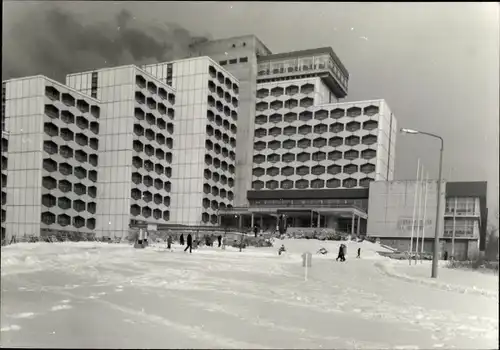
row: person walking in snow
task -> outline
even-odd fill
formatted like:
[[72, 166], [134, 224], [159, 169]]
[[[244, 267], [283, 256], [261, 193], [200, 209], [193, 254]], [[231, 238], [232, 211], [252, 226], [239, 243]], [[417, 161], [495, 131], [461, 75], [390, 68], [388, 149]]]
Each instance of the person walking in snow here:
[[187, 239], [187, 244], [185, 249], [184, 250], [185, 253], [189, 248], [189, 252], [192, 253], [192, 249], [193, 241], [191, 234], [188, 234]]
[[169, 235], [167, 239], [167, 249], [171, 250], [169, 249], [171, 249], [172, 241], [172, 237]]
[[341, 262], [345, 261], [345, 245], [343, 244], [341, 244], [339, 248], [338, 258], [337, 256], [336, 261], [338, 261], [340, 259]]
[[340, 258], [341, 260], [342, 252], [342, 245], [340, 245], [339, 248], [338, 255], [336, 259], [337, 262]]
[[361, 248], [358, 248], [357, 254], [357, 258], [360, 258], [361, 250]]
[[184, 237], [182, 233], [180, 236], [179, 242], [182, 247], [184, 244]]
[[222, 235], [220, 235], [217, 237], [218, 241], [218, 247], [220, 248], [222, 244]]

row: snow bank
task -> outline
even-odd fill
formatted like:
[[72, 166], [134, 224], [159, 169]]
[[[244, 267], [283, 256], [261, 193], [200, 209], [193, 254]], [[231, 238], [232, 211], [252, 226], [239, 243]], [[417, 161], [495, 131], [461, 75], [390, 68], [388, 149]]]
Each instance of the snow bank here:
[[[374, 264], [386, 275], [407, 281], [458, 293], [482, 295], [491, 298], [498, 299], [499, 295], [498, 290], [498, 276], [487, 275], [476, 273], [472, 271], [448, 270], [445, 263], [440, 261], [438, 275], [438, 279], [431, 279], [430, 276], [432, 262], [426, 261], [421, 264], [413, 265], [409, 265], [407, 260], [402, 261], [387, 259]], [[480, 287], [476, 286], [478, 283]]]

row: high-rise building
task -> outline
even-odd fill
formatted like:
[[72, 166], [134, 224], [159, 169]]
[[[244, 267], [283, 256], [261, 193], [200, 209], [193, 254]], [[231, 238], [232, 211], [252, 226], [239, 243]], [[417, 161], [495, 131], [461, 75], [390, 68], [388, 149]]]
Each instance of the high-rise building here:
[[99, 101], [104, 112], [100, 120], [99, 129], [100, 138], [99, 159], [98, 196], [99, 210], [97, 214], [96, 232], [97, 236], [121, 237], [129, 228], [131, 220], [143, 221], [153, 226], [170, 222], [171, 214], [172, 169], [175, 125], [174, 126], [176, 97], [174, 89], [135, 66], [118, 67], [68, 75], [66, 79], [67, 85], [84, 93], [95, 96]]
[[239, 111], [236, 152], [236, 158], [237, 170], [235, 175], [234, 206], [248, 206], [247, 193], [251, 188], [253, 161], [253, 138], [255, 118], [256, 86], [258, 71], [258, 58], [272, 53], [254, 34], [226, 39], [208, 41], [191, 45], [192, 56], [208, 56], [230, 73], [239, 81]]
[[163, 229], [168, 225], [217, 225], [218, 210], [232, 207], [234, 198], [237, 120], [239, 103], [239, 81], [207, 56], [147, 67], [147, 71], [132, 65], [71, 74], [66, 79], [67, 86], [42, 76], [15, 79], [3, 82], [2, 117], [2, 231], [17, 236], [47, 234], [58, 231], [88, 233], [98, 236], [121, 237], [128, 234], [130, 226], [145, 225], [151, 230]]
[[1, 160], [0, 164], [1, 170], [1, 180], [0, 178], [1, 186], [1, 233], [2, 241], [5, 237], [5, 229], [6, 211], [7, 195], [6, 188], [7, 182], [8, 152], [8, 133], [5, 127], [5, 113], [6, 91], [6, 83], [2, 83], [2, 103], [1, 126]]
[[6, 203], [1, 208], [6, 211], [5, 227], [7, 240], [13, 235], [19, 236], [38, 235], [43, 231], [66, 230], [90, 233], [95, 229], [97, 206], [97, 174], [99, 138], [99, 120], [101, 112], [99, 101], [64, 85], [42, 76], [36, 76], [4, 81], [5, 96], [3, 100], [5, 121], [3, 130], [8, 136], [8, 150], [6, 159], [7, 168], [5, 192]]
[[218, 224], [218, 210], [233, 207], [236, 168], [235, 165], [237, 144], [236, 140], [239, 120], [238, 112], [241, 108], [239, 95], [240, 89], [238, 80], [219, 65], [208, 57], [199, 57], [184, 60], [145, 66], [144, 70], [164, 82], [171, 84], [176, 91], [177, 100], [176, 107], [176, 147], [173, 165], [172, 222], [177, 224], [190, 225]]
[[245, 117], [249, 119], [238, 123], [238, 142], [249, 146], [237, 148], [237, 161], [236, 178], [241, 182], [237, 187], [240, 198], [234, 205], [242, 208], [221, 211], [222, 215], [232, 219], [237, 216], [240, 226], [255, 225], [255, 215], [260, 217], [260, 224], [266, 226], [274, 225], [275, 216], [282, 214], [285, 208], [300, 207], [303, 212], [292, 213], [288, 209], [289, 225], [296, 226], [335, 227], [354, 232], [365, 230], [366, 224], [369, 183], [374, 180], [393, 180], [397, 123], [392, 112], [384, 100], [340, 102], [347, 96], [349, 73], [334, 51], [330, 47], [274, 54], [253, 35], [206, 42], [193, 46], [193, 54], [207, 54], [239, 78], [247, 83], [241, 93], [249, 101], [256, 103], [251, 113], [242, 109], [240, 120]]

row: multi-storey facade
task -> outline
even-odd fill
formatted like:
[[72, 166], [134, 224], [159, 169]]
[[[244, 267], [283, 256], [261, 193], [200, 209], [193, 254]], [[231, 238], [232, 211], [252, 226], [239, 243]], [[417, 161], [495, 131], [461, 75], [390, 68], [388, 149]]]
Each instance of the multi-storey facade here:
[[395, 121], [387, 105], [383, 100], [349, 103], [339, 103], [314, 106], [314, 85], [306, 81], [295, 80], [285, 84], [268, 83], [260, 86], [258, 92], [267, 95], [257, 103], [258, 113], [256, 120], [257, 127], [255, 131], [253, 181], [252, 186], [254, 190], [347, 188], [368, 187], [371, 181], [392, 179], [394, 171], [394, 155]]
[[[381, 243], [389, 245], [404, 251], [409, 250], [412, 234], [414, 238], [413, 251], [417, 247], [416, 239], [419, 238], [419, 252], [422, 248], [421, 241], [424, 236], [424, 242], [423, 251], [432, 253], [436, 225], [437, 221], [444, 222], [442, 230], [440, 251], [443, 255], [446, 251], [449, 257], [453, 256], [458, 259], [473, 258], [479, 249], [484, 250], [487, 217], [486, 200], [487, 187], [485, 182], [443, 182], [441, 198], [443, 204], [440, 216], [441, 220], [437, 220], [436, 212], [437, 208], [437, 181], [428, 181], [427, 186], [417, 185], [417, 181], [377, 181], [372, 183], [369, 190], [369, 212], [367, 234], [373, 237], [380, 238]], [[416, 193], [420, 193], [421, 197], [416, 199]]]
[[239, 81], [207, 56], [178, 61], [151, 65], [144, 67], [145, 70], [162, 81], [167, 82], [175, 88], [177, 96], [176, 139], [177, 145], [173, 165], [173, 183], [172, 202], [176, 204], [172, 209], [172, 218], [174, 223], [187, 225], [218, 224], [218, 209], [231, 208], [234, 200], [237, 125], [239, 118]]
[[98, 199], [100, 209], [97, 215], [96, 235], [100, 236], [121, 237], [128, 231], [131, 220], [141, 221], [153, 225], [170, 223], [171, 214], [172, 168], [174, 143], [175, 117], [174, 107], [176, 100], [175, 90], [136, 66], [125, 66], [67, 75], [67, 84], [72, 87], [88, 94], [94, 95], [101, 103], [102, 109], [106, 111], [100, 121], [99, 131], [101, 139], [99, 151], [100, 162], [99, 166]]
[[1, 233], [2, 241], [5, 237], [5, 229], [7, 194], [6, 190], [7, 180], [8, 154], [8, 133], [5, 128], [5, 113], [6, 91], [6, 83], [2, 83], [2, 103], [1, 126], [2, 131], [1, 136], [1, 160], [0, 164], [1, 170], [1, 177], [0, 181], [1, 185]]
[[55, 231], [74, 231], [91, 233], [97, 236], [122, 237], [127, 234], [131, 225], [147, 225], [150, 230], [165, 228], [169, 224], [194, 225], [217, 225], [219, 208], [232, 208], [234, 197], [237, 124], [239, 101], [239, 81], [207, 56], [148, 67], [149, 72], [132, 65], [67, 75], [66, 86], [41, 76], [11, 80], [3, 83], [2, 146], [2, 231], [19, 236]]
[[13, 235], [39, 235], [41, 231], [59, 230], [85, 232], [91, 233], [96, 226], [97, 194], [96, 182], [97, 178], [100, 106], [97, 100], [43, 76], [37, 76], [5, 81], [5, 127], [3, 131], [9, 135], [6, 192], [6, 218], [5, 227], [8, 239]]
[[235, 173], [234, 200], [234, 206], [248, 206], [247, 191], [251, 190], [253, 159], [253, 140], [255, 117], [256, 91], [256, 85], [258, 73], [258, 59], [272, 53], [254, 34], [226, 39], [209, 41], [191, 45], [192, 56], [209, 56], [239, 81], [239, 113], [237, 134], [236, 157], [237, 168]]

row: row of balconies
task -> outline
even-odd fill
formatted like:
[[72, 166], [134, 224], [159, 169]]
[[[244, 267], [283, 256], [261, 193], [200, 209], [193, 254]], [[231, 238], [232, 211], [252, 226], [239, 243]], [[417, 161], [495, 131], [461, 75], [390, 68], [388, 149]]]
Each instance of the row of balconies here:
[[[132, 199], [137, 200], [142, 200], [147, 203], [152, 202], [153, 202], [158, 205], [162, 204], [166, 206], [170, 206], [170, 202], [171, 200], [169, 196], [164, 196], [164, 198], [161, 194], [157, 193], [153, 195], [150, 191], [146, 190], [147, 191], [142, 191], [139, 189], [135, 188], [131, 190], [131, 195]], [[158, 188], [161, 189], [162, 187]]]
[[209, 80], [208, 83], [209, 92], [216, 93], [219, 98], [223, 99], [228, 103], [232, 104], [234, 108], [238, 108], [238, 100], [236, 97], [232, 97], [230, 93], [226, 91], [221, 87], [216, 85], [213, 81]]
[[[261, 114], [256, 116], [255, 120], [255, 124], [259, 125], [263, 125], [267, 123], [276, 124], [283, 122], [288, 123], [292, 123], [297, 121], [308, 122], [314, 120], [325, 120], [325, 114], [317, 114], [325, 111], [318, 111], [314, 113], [309, 111], [304, 111], [299, 113], [291, 112], [284, 114], [274, 113], [269, 116]], [[333, 124], [329, 124], [330, 121], [328, 119], [326, 123], [320, 123], [314, 126], [317, 127], [322, 125], [327, 128], [329, 127], [333, 127], [339, 131], [347, 130], [348, 131], [355, 131], [361, 129], [361, 123], [357, 121], [351, 121], [344, 124], [338, 121]], [[378, 122], [375, 120], [368, 120], [363, 123], [363, 129], [368, 130], [372, 130], [378, 128]]]
[[83, 163], [87, 162], [95, 167], [98, 165], [98, 158], [97, 154], [88, 154], [83, 150], [78, 150], [74, 151], [70, 146], [64, 145], [59, 147], [55, 142], [51, 141], [44, 141], [43, 148], [45, 152], [51, 155], [60, 154], [63, 158], [70, 159], [75, 159], [79, 162]]
[[[69, 215], [65, 214], [61, 214], [57, 216], [57, 224], [63, 227], [66, 227], [71, 225], [76, 228], [81, 228], [85, 226], [91, 230], [95, 229], [95, 222], [96, 224], [95, 218], [90, 218], [86, 220], [86, 223], [84, 218], [80, 216], [76, 216], [72, 219]], [[41, 216], [41, 222], [47, 225], [51, 225], [56, 223], [56, 215], [50, 212], [44, 212]]]
[[150, 97], [146, 97], [142, 92], [136, 90], [135, 95], [135, 99], [138, 104], [147, 106], [150, 110], [158, 110], [159, 113], [163, 115], [167, 115], [172, 119], [174, 119], [174, 113], [175, 113], [173, 108], [169, 108], [162, 103], [161, 102], [157, 102], [154, 98]]
[[291, 96], [298, 94], [299, 92], [303, 94], [309, 94], [314, 92], [314, 85], [308, 83], [301, 86], [301, 87], [294, 85], [287, 86], [285, 90], [283, 87], [277, 87], [270, 89], [265, 88], [261, 88], [257, 90], [257, 98], [265, 98], [269, 96], [279, 97], [285, 94]]
[[151, 81], [148, 82], [142, 75], [136, 75], [136, 84], [139, 88], [143, 89], [147, 89], [150, 93], [154, 95], [158, 95], [161, 99], [166, 100], [168, 100], [173, 106], [175, 103], [175, 96], [173, 93], [169, 93], [162, 87], [157, 87], [155, 83]]
[[75, 124], [79, 128], [83, 130], [90, 129], [96, 136], [99, 132], [99, 123], [95, 121], [89, 122], [89, 120], [83, 116], [79, 116], [75, 118], [74, 114], [67, 110], [62, 110], [59, 114], [59, 110], [53, 105], [45, 105], [45, 115], [52, 119], [59, 119], [66, 124]]
[[367, 135], [361, 138], [357, 136], [350, 136], [343, 139], [340, 137], [334, 137], [329, 139], [319, 138], [313, 140], [305, 138], [297, 141], [293, 140], [288, 140], [281, 142], [277, 140], [269, 141], [270, 142], [259, 141], [254, 144], [254, 150], [261, 151], [266, 149], [277, 150], [282, 148], [287, 149], [299, 148], [306, 149], [310, 147], [321, 148], [326, 146], [337, 147], [344, 145], [349, 146], [355, 146], [359, 144], [370, 145], [377, 143], [377, 136], [373, 135]]
[[[153, 187], [159, 190], [163, 189], [168, 192], [172, 191], [171, 190], [171, 185], [170, 181], [163, 181], [162, 179], [158, 178], [153, 179], [151, 176], [147, 175], [144, 176], [137, 172], [132, 172], [132, 182], [137, 185], [141, 185], [142, 184], [146, 187]], [[165, 174], [169, 179], [171, 176], [171, 168], [165, 168]]]
[[[83, 195], [87, 193], [87, 188], [84, 184], [80, 183], [73, 184], [67, 180], [60, 180], [58, 181], [54, 178], [50, 176], [44, 176], [42, 179], [42, 185], [45, 189], [52, 190], [58, 188], [62, 193], [72, 192], [78, 195]], [[94, 170], [92, 175], [93, 179], [91, 179], [93, 182], [95, 172]], [[89, 190], [91, 188], [89, 185]]]
[[205, 164], [209, 165], [213, 165], [215, 168], [219, 168], [223, 170], [223, 171], [227, 171], [232, 174], [236, 173], [235, 172], [235, 168], [233, 164], [229, 164], [225, 161], [221, 161], [221, 160], [217, 158], [213, 158], [211, 155], [207, 154], [205, 156]]
[[230, 144], [234, 149], [236, 146], [236, 138], [232, 137], [231, 137], [227, 134], [223, 134], [220, 130], [214, 129], [211, 125], [207, 125], [206, 130], [206, 134], [209, 136], [214, 136], [218, 141], [222, 140], [224, 144]]
[[[160, 148], [156, 148], [149, 144], [144, 145], [144, 143], [139, 140], [133, 140], [133, 147], [134, 151], [139, 152], [144, 152], [148, 156], [155, 156], [159, 159], [164, 159], [169, 162], [172, 160], [172, 156], [170, 152], [165, 152]], [[172, 149], [173, 147], [173, 138], [166, 138], [162, 135], [158, 134], [156, 141], [161, 145], [166, 145], [167, 148]]]
[[[327, 159], [334, 161], [342, 159], [348, 160], [352, 160], [360, 158], [360, 152], [355, 150], [349, 150], [344, 152], [343, 157], [342, 156], [342, 152], [338, 151], [333, 151], [328, 153], [319, 151], [320, 152], [310, 153], [303, 152], [296, 155], [292, 153], [286, 153], [280, 156], [279, 154], [271, 154], [266, 156], [259, 154], [254, 156], [253, 160], [255, 164], [261, 164], [265, 162], [276, 163], [281, 161], [285, 163], [290, 163], [296, 161], [300, 162], [315, 161], [322, 161]], [[361, 158], [366, 160], [376, 158], [376, 151], [374, 150], [368, 149], [361, 152]]]
[[218, 216], [215, 214], [210, 215], [209, 213], [205, 212], [203, 212], [202, 215], [202, 222], [205, 223], [209, 223], [214, 224], [214, 225], [218, 223]]
[[130, 214], [135, 217], [140, 216], [147, 218], [153, 216], [154, 219], [159, 220], [169, 221], [170, 219], [170, 211], [168, 210], [163, 211], [159, 209], [153, 209], [147, 206], [142, 207], [142, 208], [137, 204], [133, 204], [130, 208]]
[[217, 143], [214, 144], [211, 140], [206, 140], [205, 145], [206, 143], [206, 150], [211, 151], [213, 150], [216, 154], [222, 154], [223, 158], [228, 158], [234, 161], [235, 159], [235, 153], [234, 151], [230, 151], [225, 147], [223, 147]]
[[90, 202], [86, 203], [79, 199], [73, 201], [65, 196], [57, 198], [51, 194], [43, 194], [42, 197], [42, 205], [48, 208], [51, 208], [57, 205], [60, 209], [67, 210], [73, 208], [75, 211], [80, 212], [87, 211], [92, 214], [96, 213], [96, 202]]
[[44, 170], [50, 173], [56, 172], [57, 171], [61, 174], [65, 176], [73, 175], [79, 179], [83, 179], [88, 177], [90, 179], [94, 182], [96, 182], [91, 179], [97, 179], [97, 174], [95, 170], [88, 171], [82, 167], [78, 166], [73, 168], [74, 167], [67, 163], [66, 162], [59, 164], [52, 159], [44, 159], [42, 165]]
[[216, 101], [215, 98], [209, 95], [207, 99], [208, 106], [216, 109], [217, 111], [222, 112], [228, 117], [231, 117], [235, 122], [237, 119], [237, 114], [236, 110], [232, 110], [226, 105], [222, 105], [224, 104], [220, 101]]
[[374, 180], [368, 177], [360, 180], [358, 185], [358, 180], [352, 178], [348, 178], [342, 181], [338, 179], [322, 180], [324, 179], [317, 179], [310, 181], [302, 179], [296, 181], [288, 180], [283, 180], [280, 184], [277, 180], [272, 180], [265, 182], [259, 180], [253, 181], [252, 188], [255, 190], [270, 189], [268, 190], [285, 189], [306, 189], [310, 188], [314, 189], [329, 188], [337, 188], [341, 187], [348, 188], [353, 188], [358, 186], [362, 187], [369, 187], [369, 183]]
[[171, 149], [173, 146], [173, 139], [171, 138], [167, 138], [160, 132], [161, 133], [156, 133], [151, 129], [146, 129], [139, 124], [134, 124], [133, 131], [136, 136], [144, 136], [147, 140], [152, 141], [156, 141], [161, 145], [167, 145], [167, 147]]
[[222, 126], [226, 131], [229, 131], [236, 135], [237, 132], [237, 128], [236, 124], [231, 124], [228, 120], [224, 120], [220, 115], [215, 115], [211, 110], [207, 110], [207, 117], [208, 121], [214, 123], [218, 126]]
[[216, 172], [212, 172], [208, 169], [204, 169], [204, 178], [208, 180], [212, 179], [215, 182], [219, 182], [223, 185], [227, 184], [230, 188], [234, 187], [234, 180], [233, 178], [229, 178], [224, 175], [220, 175], [220, 174]]
[[[142, 108], [136, 107], [134, 110], [134, 115], [137, 120], [141, 121], [145, 120], [148, 124], [152, 125], [156, 125], [160, 130], [167, 130], [171, 135], [173, 132], [173, 123], [168, 123], [162, 118], [156, 118], [152, 113], [148, 113], [144, 112]], [[171, 119], [174, 119], [174, 109], [170, 108], [167, 110], [159, 109], [160, 114], [165, 115]]]
[[209, 184], [205, 183], [203, 188], [203, 192], [206, 194], [211, 194], [214, 196], [218, 196], [222, 198], [227, 198], [231, 201], [232, 201], [234, 197], [234, 193], [231, 191], [227, 191], [224, 189], [220, 189], [216, 186], [210, 186]]
[[367, 163], [360, 166], [354, 164], [350, 164], [342, 166], [334, 164], [327, 167], [321, 165], [317, 165], [312, 167], [302, 166], [295, 168], [287, 166], [283, 168], [271, 167], [267, 169], [258, 167], [253, 169], [253, 176], [260, 177], [264, 175], [273, 176], [283, 175], [284, 176], [291, 176], [295, 174], [301, 176], [305, 176], [310, 174], [317, 175], [321, 175], [326, 173], [334, 175], [341, 173], [353, 174], [359, 171], [366, 174], [374, 173], [375, 169], [375, 165]]
[[[132, 160], [132, 164], [135, 168], [140, 169], [142, 168], [148, 172], [155, 172], [159, 175], [165, 174], [166, 176], [165, 169], [166, 167], [158, 163], [154, 163], [150, 160], [144, 160], [137, 156], [134, 156]], [[170, 154], [170, 159], [166, 161], [171, 164], [171, 156]], [[168, 170], [167, 173], [171, 174], [171, 170]]]
[[[95, 186], [85, 186], [84, 184], [80, 183], [73, 184], [66, 180], [60, 180], [58, 183], [57, 180], [50, 176], [46, 176], [42, 178], [42, 186], [48, 190], [52, 190], [58, 188], [63, 192], [72, 192], [80, 196], [87, 194], [94, 199], [96, 196], [97, 190]], [[78, 178], [82, 179], [81, 177]]]
[[79, 145], [83, 147], [88, 146], [94, 150], [98, 150], [99, 142], [98, 138], [90, 138], [81, 132], [76, 134], [68, 128], [61, 128], [60, 131], [55, 124], [51, 123], [44, 123], [44, 133], [51, 137], [56, 137], [60, 136], [64, 141], [75, 141]]
[[213, 79], [217, 79], [220, 84], [225, 84], [225, 85], [228, 90], [232, 90], [236, 95], [239, 94], [239, 88], [237, 84], [232, 82], [229, 78], [225, 77], [223, 73], [219, 71], [217, 71], [214, 67], [210, 65], [209, 68], [209, 74]]
[[[69, 107], [76, 107], [80, 112], [85, 113], [89, 113], [96, 118], [100, 118], [100, 107], [96, 105], [91, 106], [88, 102], [83, 99], [76, 99], [69, 93], [62, 93], [53, 86], [45, 86], [45, 95], [50, 99], [54, 101], [61, 101], [65, 105]], [[46, 113], [49, 117], [54, 118], [59, 118], [59, 111], [57, 107], [52, 105], [46, 105]], [[47, 111], [47, 106], [49, 108]]]
[[[268, 130], [264, 128], [259, 128], [255, 130], [255, 137], [261, 138], [268, 135], [275, 136], [284, 135], [288, 136], [292, 136], [298, 134], [305, 135], [312, 134], [321, 134], [329, 132], [334, 133], [339, 133], [346, 130], [348, 132], [355, 132], [361, 129], [361, 124], [356, 122], [351, 122], [346, 125], [345, 129], [343, 125], [339, 123], [329, 125], [321, 124], [315, 125], [314, 128], [310, 125], [303, 125], [299, 127], [292, 126], [288, 126], [283, 128], [275, 126]], [[363, 130], [372, 130], [377, 129], [377, 121], [370, 121], [363, 124]]]

